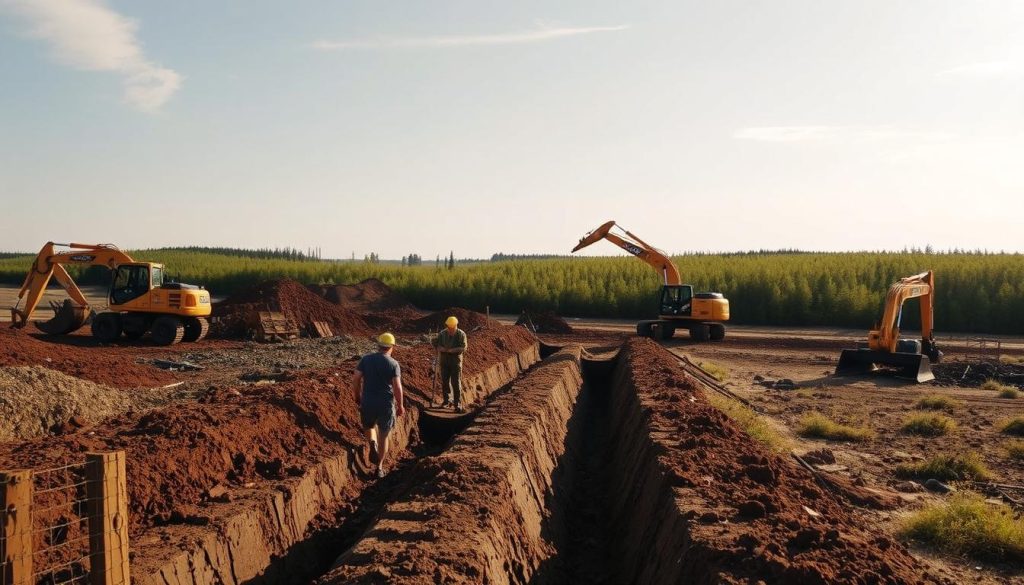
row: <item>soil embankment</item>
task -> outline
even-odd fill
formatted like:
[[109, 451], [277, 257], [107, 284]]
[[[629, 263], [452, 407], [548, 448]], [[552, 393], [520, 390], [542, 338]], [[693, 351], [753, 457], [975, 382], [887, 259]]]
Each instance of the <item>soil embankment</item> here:
[[818, 485], [812, 475], [754, 441], [705, 400], [698, 382], [674, 356], [650, 340], [628, 340], [614, 366], [591, 363], [581, 396], [580, 351], [564, 350], [548, 360], [491, 403], [445, 454], [419, 462], [412, 489], [386, 507], [377, 521], [319, 583], [554, 583], [558, 582], [661, 583], [927, 583], [940, 581], [891, 538], [868, 531], [850, 511], [852, 504]]

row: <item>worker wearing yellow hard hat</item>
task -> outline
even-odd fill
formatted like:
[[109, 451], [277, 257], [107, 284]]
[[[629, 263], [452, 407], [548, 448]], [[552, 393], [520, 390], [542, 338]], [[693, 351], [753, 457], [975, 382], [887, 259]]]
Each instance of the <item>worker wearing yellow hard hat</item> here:
[[385, 476], [384, 463], [388, 450], [390, 433], [396, 424], [397, 418], [404, 414], [404, 400], [400, 364], [391, 356], [397, 341], [392, 333], [386, 332], [377, 337], [378, 350], [362, 357], [357, 365], [351, 388], [360, 407], [361, 422], [365, 433], [368, 445], [368, 457], [376, 466], [377, 476], [381, 478]]
[[461, 394], [461, 380], [463, 355], [468, 346], [466, 333], [458, 327], [458, 318], [450, 315], [445, 321], [445, 328], [432, 341], [433, 345], [438, 349], [441, 380], [441, 388], [443, 395], [442, 408], [453, 404], [456, 412], [464, 412]]

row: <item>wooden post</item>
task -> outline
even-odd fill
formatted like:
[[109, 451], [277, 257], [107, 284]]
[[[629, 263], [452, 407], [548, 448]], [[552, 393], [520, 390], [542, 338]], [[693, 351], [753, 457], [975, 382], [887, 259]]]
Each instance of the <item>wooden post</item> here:
[[125, 456], [123, 451], [108, 453], [87, 453], [87, 487], [91, 560], [90, 567], [91, 585], [129, 585], [129, 569], [127, 493], [125, 469]]
[[3, 564], [0, 574], [0, 582], [4, 585], [30, 585], [32, 581], [32, 523], [31, 508], [33, 489], [31, 472], [23, 470], [0, 472], [0, 504], [4, 507], [0, 511], [0, 560]]

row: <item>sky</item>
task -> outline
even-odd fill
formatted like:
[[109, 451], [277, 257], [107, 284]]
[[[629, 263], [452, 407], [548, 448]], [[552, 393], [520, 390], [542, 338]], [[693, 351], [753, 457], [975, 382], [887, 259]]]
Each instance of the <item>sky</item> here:
[[[1024, 251], [1024, 4], [1016, 0], [719, 0], [714, 2], [585, 0], [497, 2], [488, 0], [302, 1], [0, 0], [0, 250], [34, 251], [47, 241], [110, 242], [126, 248], [184, 245], [321, 248], [326, 257], [448, 254], [469, 258], [505, 253], [567, 253], [586, 232], [611, 219], [667, 252], [757, 249], [872, 250], [924, 247]], [[616, 247], [602, 241], [585, 252], [615, 255]]]

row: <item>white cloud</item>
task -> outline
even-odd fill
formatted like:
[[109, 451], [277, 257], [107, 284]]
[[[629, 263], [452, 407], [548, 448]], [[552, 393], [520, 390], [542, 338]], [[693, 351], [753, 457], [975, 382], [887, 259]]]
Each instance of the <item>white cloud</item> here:
[[829, 126], [769, 126], [741, 128], [734, 132], [733, 137], [737, 139], [767, 142], [828, 142], [837, 143], [902, 140], [931, 141], [947, 140], [952, 137], [949, 133], [903, 129], [891, 126]]
[[31, 36], [44, 40], [49, 44], [57, 60], [79, 70], [116, 72], [122, 76], [125, 101], [137, 109], [149, 112], [158, 110], [181, 86], [182, 76], [173, 70], [156, 65], [147, 59], [136, 36], [137, 24], [107, 7], [102, 0], [0, 0], [0, 6], [6, 7], [19, 14], [29, 23]]
[[322, 40], [313, 43], [311, 47], [321, 50], [330, 50], [392, 48], [440, 48], [487, 45], [501, 45], [534, 43], [568, 37], [604, 32], [622, 31], [630, 27], [624, 25], [615, 26], [587, 27], [560, 27], [550, 28], [546, 27], [531, 31], [477, 35], [462, 35], [396, 38], [388, 37], [335, 41]]
[[1024, 65], [1009, 60], [967, 63], [937, 72], [936, 75], [941, 78], [964, 78], [981, 79], [1004, 78], [1024, 75]]

